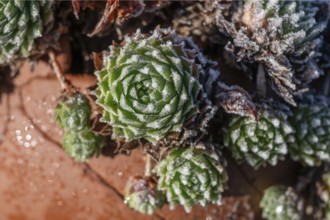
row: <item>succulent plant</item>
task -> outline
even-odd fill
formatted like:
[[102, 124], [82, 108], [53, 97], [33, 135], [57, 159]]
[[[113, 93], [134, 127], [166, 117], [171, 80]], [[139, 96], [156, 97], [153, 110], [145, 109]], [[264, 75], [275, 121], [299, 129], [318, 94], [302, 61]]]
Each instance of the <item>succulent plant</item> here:
[[52, 19], [52, 8], [51, 10], [52, 0], [31, 0], [27, 1], [21, 0], [2, 0], [0, 3], [0, 46], [1, 44], [0, 53], [0, 64], [8, 62], [16, 56], [20, 56], [27, 57], [33, 48], [35, 39], [42, 36], [44, 26], [50, 23]]
[[91, 107], [88, 100], [86, 96], [80, 93], [77, 93], [71, 97], [67, 98], [59, 103], [56, 108], [55, 111], [56, 112], [55, 119], [58, 123], [59, 122], [62, 128], [68, 131], [81, 131], [91, 127], [91, 125], [90, 116], [92, 112]]
[[209, 146], [207, 147], [200, 145], [194, 147], [176, 148], [172, 150], [166, 158], [159, 163], [157, 170], [159, 176], [158, 189], [166, 192], [166, 196], [171, 208], [174, 208], [175, 205], [181, 204], [187, 212], [190, 212], [192, 206], [199, 203], [204, 206], [209, 202], [216, 203], [220, 203], [221, 198], [221, 194], [224, 190], [227, 180], [227, 175], [224, 169], [225, 162], [221, 155]]
[[251, 117], [234, 115], [231, 119], [225, 133], [224, 142], [225, 146], [229, 147], [234, 157], [238, 160], [246, 160], [248, 164], [257, 169], [262, 165], [269, 163], [272, 165], [276, 165], [277, 161], [284, 158], [288, 151], [288, 146], [287, 141], [294, 130], [292, 128], [284, 119], [284, 117], [278, 116], [268, 110], [266, 110], [259, 114], [258, 120]]
[[[98, 88], [96, 92], [98, 104], [103, 107], [103, 120], [109, 123], [113, 128], [114, 137], [123, 137], [127, 140], [142, 138], [155, 142], [163, 138], [170, 132], [181, 132], [187, 122], [194, 122], [198, 117], [198, 122], [202, 122], [200, 127], [195, 124], [193, 129], [202, 129], [207, 125], [207, 121], [212, 117], [216, 109], [209, 100], [208, 96], [212, 91], [212, 84], [217, 78], [219, 73], [209, 67], [215, 64], [210, 62], [199, 52], [197, 48], [189, 39], [185, 40], [176, 36], [173, 31], [159, 29], [149, 36], [143, 35], [138, 32], [133, 36], [125, 38], [125, 45], [121, 47], [110, 47], [110, 54], [104, 57], [104, 68], [96, 73], [98, 80]], [[199, 119], [204, 116], [205, 120]]]
[[321, 164], [321, 162], [330, 162], [330, 112], [329, 105], [327, 99], [323, 97], [323, 99], [319, 99], [312, 102], [301, 103], [294, 109], [294, 113], [290, 120], [292, 125], [296, 131], [293, 138], [296, 140], [292, 142], [291, 141], [289, 150], [292, 158], [295, 160], [298, 160], [310, 166], [317, 166]]
[[302, 213], [302, 205], [301, 201], [297, 195], [292, 188], [288, 188], [282, 185], [277, 185], [269, 187], [265, 190], [264, 194], [260, 203], [260, 207], [262, 208], [262, 217], [268, 220], [300, 220]]
[[125, 203], [131, 208], [141, 213], [150, 215], [154, 213], [155, 210], [163, 205], [164, 201], [164, 196], [161, 192], [157, 190], [156, 186], [156, 182], [153, 178], [149, 177], [143, 178], [139, 176], [134, 177], [130, 177], [127, 184], [125, 191]]
[[314, 58], [318, 51], [322, 41], [321, 34], [326, 27], [329, 17], [326, 12], [320, 15], [321, 8], [330, 7], [327, 1], [305, 1], [297, 0], [291, 1], [271, 0], [248, 0], [246, 1], [219, 1], [217, 17], [217, 22], [220, 32], [224, 33], [230, 40], [226, 47], [229, 52], [233, 54], [237, 61], [244, 63], [257, 63], [265, 70], [270, 81], [273, 89], [288, 102], [294, 105], [295, 103], [293, 96], [301, 87], [318, 77], [320, 73]]
[[97, 156], [100, 152], [104, 144], [103, 139], [103, 138], [90, 129], [88, 129], [81, 131], [77, 132], [73, 131], [68, 131], [64, 134], [62, 144], [63, 142], [63, 147], [67, 154], [74, 158], [75, 160], [80, 161], [85, 161], [95, 155]]

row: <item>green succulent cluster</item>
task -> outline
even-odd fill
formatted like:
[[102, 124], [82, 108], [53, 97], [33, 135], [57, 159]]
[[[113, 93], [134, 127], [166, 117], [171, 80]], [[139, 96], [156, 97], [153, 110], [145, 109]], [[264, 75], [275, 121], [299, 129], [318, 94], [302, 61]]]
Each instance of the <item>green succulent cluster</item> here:
[[260, 203], [260, 207], [262, 208], [262, 217], [268, 220], [300, 220], [302, 213], [302, 205], [299, 199], [297, 194], [294, 192], [292, 188], [288, 188], [282, 185], [276, 185], [268, 188], [264, 191], [264, 194]]
[[165, 137], [170, 132], [179, 132], [183, 129], [185, 122], [195, 117], [199, 109], [199, 96], [203, 96], [203, 100], [207, 100], [207, 94], [203, 92], [202, 86], [197, 78], [202, 74], [201, 65], [197, 65], [195, 60], [198, 48], [186, 48], [189, 42], [177, 37], [171, 30], [155, 30], [152, 35], [146, 36], [136, 33], [133, 37], [125, 39], [125, 45], [121, 47], [110, 47], [110, 54], [104, 57], [104, 68], [96, 73], [98, 80], [98, 88], [96, 92], [98, 104], [103, 107], [103, 120], [109, 123], [113, 128], [113, 133], [114, 137], [122, 137], [129, 141], [140, 138], [144, 138], [154, 143]]
[[224, 169], [225, 163], [223, 157], [213, 150], [215, 149], [198, 146], [193, 147], [179, 148], [173, 149], [167, 157], [159, 163], [157, 170], [158, 175], [160, 176], [158, 184], [158, 189], [166, 192], [166, 196], [171, 208], [172, 208], [176, 205], [180, 204], [185, 208], [186, 212], [190, 212], [194, 204], [200, 204], [204, 206], [209, 202], [216, 203], [220, 203], [221, 198], [221, 194], [224, 190], [227, 180], [227, 175]]
[[292, 138], [296, 140], [291, 142], [289, 150], [292, 158], [301, 161], [310, 166], [317, 166], [321, 164], [321, 162], [330, 162], [330, 112], [329, 105], [325, 102], [317, 102], [313, 103], [305, 104], [301, 103], [294, 109], [294, 113], [291, 118], [291, 122], [296, 132]]
[[8, 62], [16, 56], [20, 56], [27, 57], [33, 48], [34, 46], [35, 39], [42, 36], [44, 27], [52, 21], [52, 0], [0, 0], [0, 46], [1, 44], [0, 53], [0, 64]]
[[249, 164], [255, 168], [257, 168], [268, 163], [272, 165], [276, 165], [277, 161], [284, 158], [288, 151], [288, 143], [289, 135], [294, 132], [291, 126], [282, 118], [268, 112], [269, 111], [265, 111], [256, 119], [245, 116], [233, 116], [230, 121], [227, 129], [225, 133], [224, 141], [225, 145], [229, 147], [234, 157], [238, 160], [246, 160]]
[[92, 111], [88, 100], [85, 95], [78, 93], [71, 97], [59, 103], [55, 110], [55, 119], [65, 131], [62, 142], [65, 151], [72, 157], [76, 160], [80, 161], [84, 161], [90, 158], [95, 155], [99, 154], [103, 145], [103, 138], [94, 132], [91, 127], [91, 123], [90, 116]]
[[164, 196], [161, 192], [157, 190], [155, 181], [151, 178], [131, 177], [128, 182], [125, 191], [125, 198], [124, 202], [131, 208], [141, 213], [152, 215], [156, 209], [161, 207], [165, 201]]

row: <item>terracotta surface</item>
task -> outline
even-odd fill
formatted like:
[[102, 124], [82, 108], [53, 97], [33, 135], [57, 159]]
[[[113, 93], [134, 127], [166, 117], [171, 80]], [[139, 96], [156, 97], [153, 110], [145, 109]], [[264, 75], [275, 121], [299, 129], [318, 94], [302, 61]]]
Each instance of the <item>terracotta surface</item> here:
[[[245, 165], [239, 166], [228, 155], [229, 189], [226, 191], [222, 206], [210, 206], [206, 209], [196, 206], [190, 214], [186, 214], [182, 208], [178, 207], [173, 211], [169, 211], [167, 205], [153, 216], [146, 216], [135, 212], [125, 206], [122, 195], [128, 176], [143, 174], [144, 164], [143, 153], [138, 149], [133, 151], [130, 156], [126, 155], [107, 156], [103, 155], [86, 163], [75, 162], [67, 156], [62, 149], [60, 143], [62, 132], [54, 121], [54, 109], [60, 96], [60, 88], [54, 74], [49, 66], [45, 63], [39, 62], [32, 71], [27, 63], [22, 68], [19, 75], [14, 79], [14, 88], [12, 93], [1, 93], [0, 105], [0, 220], [122, 220], [159, 219], [178, 220], [189, 219], [193, 220], [240, 219], [253, 219], [249, 201], [252, 201], [252, 207], [258, 215], [258, 203], [263, 189], [274, 183], [281, 182], [290, 184], [294, 181], [297, 165], [289, 161], [280, 163], [276, 168], [269, 167], [261, 169], [257, 172]], [[78, 86], [85, 87], [91, 84], [94, 79], [87, 76], [73, 76], [69, 77]], [[108, 146], [106, 150], [111, 153], [112, 147]], [[255, 219], [259, 219], [256, 215]]]

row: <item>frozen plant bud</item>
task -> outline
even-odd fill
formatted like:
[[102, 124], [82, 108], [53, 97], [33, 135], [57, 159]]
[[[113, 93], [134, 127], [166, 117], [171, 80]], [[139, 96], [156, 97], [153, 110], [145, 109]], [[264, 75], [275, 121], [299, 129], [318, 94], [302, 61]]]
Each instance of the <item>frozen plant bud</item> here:
[[145, 178], [138, 176], [130, 177], [127, 184], [125, 191], [125, 203], [131, 208], [141, 213], [152, 215], [156, 209], [161, 207], [165, 201], [164, 195], [159, 191], [157, 190], [156, 185], [156, 181], [151, 177], [145, 177]]
[[228, 37], [229, 41], [225, 48], [235, 57], [235, 59], [243, 65], [253, 63], [259, 64], [265, 69], [267, 76], [270, 80], [272, 88], [289, 103], [295, 104], [293, 96], [301, 86], [320, 76], [320, 71], [316, 64], [315, 57], [318, 53], [322, 40], [321, 34], [327, 25], [329, 18], [328, 10], [321, 11], [329, 6], [328, 1], [307, 1], [295, 0], [291, 1], [275, 0], [247, 0], [245, 1], [218, 1], [217, 22], [220, 31]]

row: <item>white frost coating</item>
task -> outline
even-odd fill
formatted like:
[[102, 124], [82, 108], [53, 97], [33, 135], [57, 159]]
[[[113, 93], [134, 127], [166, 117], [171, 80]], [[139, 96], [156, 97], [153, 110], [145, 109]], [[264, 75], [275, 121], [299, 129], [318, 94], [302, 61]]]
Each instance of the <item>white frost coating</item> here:
[[244, 139], [240, 139], [237, 144], [242, 152], [248, 152], [249, 148], [248, 150], [248, 145], [246, 141]]
[[240, 134], [240, 130], [238, 129], [237, 129], [232, 132], [231, 133], [231, 138], [233, 142], [237, 142], [235, 141], [239, 138]]
[[312, 126], [313, 128], [317, 127], [321, 125], [321, 120], [320, 119], [316, 117], [317, 118], [313, 118], [312, 121]]
[[264, 160], [268, 160], [270, 156], [270, 151], [261, 151], [257, 154]]
[[280, 123], [279, 119], [275, 118], [274, 118], [271, 120], [273, 125], [277, 128], [279, 128], [280, 124]]
[[287, 146], [284, 142], [283, 144], [279, 145], [277, 149], [279, 153], [281, 153], [283, 155], [287, 154], [288, 150]]
[[279, 144], [284, 143], [284, 140], [282, 135], [280, 134], [276, 134], [275, 139], [276, 140], [274, 140], [276, 144]]
[[286, 124], [284, 124], [283, 127], [284, 133], [287, 134], [293, 133], [293, 129], [290, 125]]
[[140, 57], [141, 56], [135, 54], [131, 56], [129, 56], [131, 57], [127, 59], [126, 62], [129, 63], [137, 63], [139, 61]]

